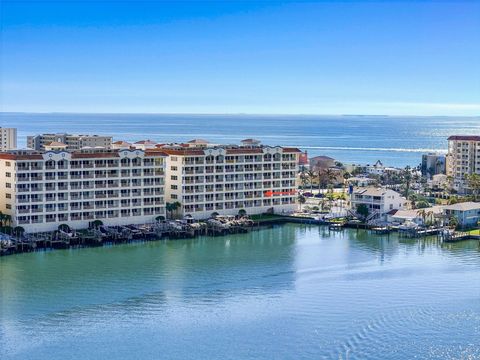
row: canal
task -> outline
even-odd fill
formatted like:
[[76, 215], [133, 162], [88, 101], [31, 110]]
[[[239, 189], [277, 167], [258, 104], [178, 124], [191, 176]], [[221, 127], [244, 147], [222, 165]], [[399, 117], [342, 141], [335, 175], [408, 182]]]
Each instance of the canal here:
[[162, 241], [128, 244], [109, 247], [51, 251], [16, 255], [0, 258], [0, 359], [11, 359], [274, 359], [480, 359], [480, 250], [478, 241], [441, 244], [435, 239], [400, 239], [394, 235], [375, 235], [363, 230], [348, 229], [330, 233], [326, 227], [297, 224], [285, 224], [250, 232], [222, 237], [201, 237], [189, 240]]

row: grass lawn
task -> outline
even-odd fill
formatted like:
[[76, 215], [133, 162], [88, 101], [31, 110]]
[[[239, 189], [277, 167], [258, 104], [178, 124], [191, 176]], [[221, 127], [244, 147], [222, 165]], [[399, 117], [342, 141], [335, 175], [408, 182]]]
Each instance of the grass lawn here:
[[480, 236], [480, 229], [475, 229], [477, 230], [472, 230], [468, 233], [470, 233], [470, 235], [475, 235]]

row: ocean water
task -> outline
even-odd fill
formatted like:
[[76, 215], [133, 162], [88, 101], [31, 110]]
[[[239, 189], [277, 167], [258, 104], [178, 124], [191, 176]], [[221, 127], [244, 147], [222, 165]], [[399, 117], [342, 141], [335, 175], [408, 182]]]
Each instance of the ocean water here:
[[328, 231], [325, 227], [295, 224], [288, 224], [251, 232], [225, 237], [203, 237], [191, 240], [163, 241], [108, 247], [31, 253], [0, 258], [0, 356], [2, 360], [25, 359], [273, 359], [480, 359], [480, 250], [478, 241], [441, 245], [435, 238], [412, 240], [399, 239], [393, 234], [389, 236], [373, 235], [363, 230]]
[[296, 146], [309, 152], [310, 156], [327, 155], [346, 163], [372, 163], [379, 159], [389, 166], [415, 166], [420, 163], [422, 153], [432, 151], [447, 152], [447, 136], [454, 134], [465, 134], [480, 135], [480, 117], [397, 117], [375, 116], [297, 116], [275, 115], [266, 116], [244, 115], [157, 115], [125, 114], [38, 114], [0, 113], [0, 127], [18, 127], [19, 146], [25, 146], [27, 135], [48, 132], [61, 132], [111, 134], [116, 139], [131, 141], [148, 138], [160, 142], [172, 142], [187, 141], [193, 138], [203, 138], [214, 143], [237, 143], [244, 138], [255, 137], [270, 145]]

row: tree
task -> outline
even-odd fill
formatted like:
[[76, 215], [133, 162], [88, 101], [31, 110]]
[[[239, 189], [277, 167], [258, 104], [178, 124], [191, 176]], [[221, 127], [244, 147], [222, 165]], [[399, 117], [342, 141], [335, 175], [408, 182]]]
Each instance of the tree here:
[[70, 232], [70, 228], [69, 225], [65, 224], [62, 224], [58, 226], [58, 230], [61, 231], [66, 232]]
[[357, 213], [363, 217], [365, 219], [367, 218], [369, 214], [369, 210], [367, 206], [368, 205], [362, 204], [358, 204], [356, 209]]
[[406, 166], [404, 170], [402, 172], [402, 181], [405, 187], [405, 197], [408, 199], [411, 184], [412, 180], [412, 174], [410, 166]]
[[20, 237], [25, 233], [25, 229], [24, 228], [20, 226], [17, 226], [13, 228], [13, 234], [18, 237]]
[[316, 176], [316, 173], [312, 170], [308, 170], [306, 173], [306, 175], [308, 178], [310, 186], [310, 192], [314, 191], [313, 190], [313, 183]]
[[418, 201], [415, 205], [415, 207], [418, 209], [422, 209], [430, 207], [430, 203], [428, 203], [428, 202], [424, 200], [422, 200]]
[[474, 201], [477, 201], [480, 191], [480, 174], [473, 173], [475, 174], [466, 175], [466, 178], [468, 186], [471, 190], [474, 197]]
[[218, 212], [214, 212], [211, 214], [211, 218], [215, 218], [220, 215], [219, 214]]
[[103, 224], [103, 222], [102, 221], [97, 219], [98, 220], [94, 220], [92, 223], [92, 225], [94, 228], [98, 228], [102, 226]]
[[238, 211], [238, 215], [241, 217], [243, 217], [247, 215], [247, 211], [245, 209], [241, 209]]
[[297, 200], [300, 206], [299, 205], [300, 212], [302, 209], [302, 204], [305, 204], [306, 202], [306, 197], [301, 194], [299, 194], [297, 198]]
[[448, 225], [452, 228], [454, 228], [454, 229], [458, 227], [459, 223], [459, 222], [456, 216], [451, 216], [448, 221]]
[[306, 188], [308, 183], [309, 183], [309, 178], [307, 174], [308, 173], [302, 172], [300, 174], [300, 180], [302, 189], [304, 189]]
[[167, 202], [166, 205], [166, 209], [167, 213], [170, 213], [170, 217], [173, 217], [173, 213], [177, 211], [181, 206], [181, 205], [178, 201], [173, 203]]
[[420, 209], [422, 210], [417, 211], [417, 215], [421, 217], [424, 225], [425, 225], [426, 221], [427, 213], [425, 209]]
[[165, 217], [161, 215], [159, 216], [158, 216], [154, 219], [158, 222], [165, 221]]

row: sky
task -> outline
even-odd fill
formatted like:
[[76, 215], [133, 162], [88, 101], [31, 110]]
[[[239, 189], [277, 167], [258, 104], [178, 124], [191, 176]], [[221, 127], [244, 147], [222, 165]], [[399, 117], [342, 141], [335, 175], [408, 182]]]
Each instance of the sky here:
[[17, 1], [1, 0], [0, 5], [0, 112], [216, 113], [289, 114], [363, 114], [477, 116], [480, 112], [480, 1], [408, 1], [384, 2], [377, 1], [283, 2], [278, 1], [218, 2], [111, 1]]

